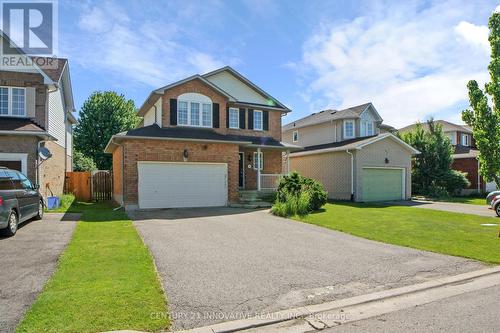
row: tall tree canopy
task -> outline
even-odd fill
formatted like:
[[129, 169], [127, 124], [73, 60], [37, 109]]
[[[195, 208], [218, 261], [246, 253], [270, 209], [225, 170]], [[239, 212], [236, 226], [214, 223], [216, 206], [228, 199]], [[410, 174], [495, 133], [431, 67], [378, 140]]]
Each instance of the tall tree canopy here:
[[[491, 61], [488, 68], [489, 70], [491, 81], [485, 85], [485, 92], [482, 91], [475, 80], [470, 80], [467, 86], [469, 91], [470, 108], [462, 112], [462, 118], [468, 125], [472, 127], [474, 139], [479, 150], [480, 173], [482, 177], [488, 181], [494, 181], [499, 189], [500, 187], [500, 13], [494, 13], [489, 20], [489, 25], [490, 31], [489, 40], [491, 47]], [[489, 104], [488, 95], [491, 99], [491, 105]]]
[[126, 100], [124, 96], [112, 91], [108, 91], [102, 92], [98, 91], [93, 93], [85, 102], [80, 111], [80, 118], [74, 132], [74, 139], [75, 149], [94, 161], [98, 169], [102, 169], [106, 170], [111, 168], [112, 162], [111, 155], [104, 153], [104, 149], [111, 137], [115, 134], [132, 129], [139, 123], [140, 119], [137, 114], [133, 100]]
[[429, 128], [427, 132], [419, 122], [412, 132], [401, 134], [401, 138], [416, 149], [420, 151], [420, 154], [416, 155], [412, 169], [412, 190], [416, 194], [435, 196], [442, 196], [452, 194], [457, 191], [470, 185], [465, 174], [451, 169], [453, 148], [449, 139], [444, 134], [441, 125], [436, 123], [432, 119], [427, 122]]

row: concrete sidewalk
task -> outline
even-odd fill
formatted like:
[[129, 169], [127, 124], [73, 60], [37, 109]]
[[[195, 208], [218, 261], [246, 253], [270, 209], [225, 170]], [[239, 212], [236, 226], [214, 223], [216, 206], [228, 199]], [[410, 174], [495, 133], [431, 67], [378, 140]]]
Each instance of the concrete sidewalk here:
[[492, 210], [488, 209], [488, 205], [478, 205], [458, 203], [444, 202], [429, 201], [419, 200], [413, 200], [411, 201], [399, 201], [389, 203], [393, 205], [407, 206], [411, 207], [427, 209], [437, 210], [450, 212], [468, 214], [483, 216], [488, 217], [496, 217], [496, 213]]

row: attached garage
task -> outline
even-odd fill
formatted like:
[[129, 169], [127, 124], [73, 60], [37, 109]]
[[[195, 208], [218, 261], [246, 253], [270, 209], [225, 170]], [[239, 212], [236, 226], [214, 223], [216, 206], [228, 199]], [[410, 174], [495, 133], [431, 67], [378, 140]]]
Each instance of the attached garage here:
[[228, 166], [224, 163], [193, 163], [171, 162], [144, 162], [140, 161], [138, 164], [138, 201], [140, 209], [165, 208], [196, 207], [225, 206], [228, 201]]
[[365, 167], [362, 172], [362, 183], [363, 194], [362, 192], [363, 201], [367, 202], [374, 201], [380, 201], [403, 200], [405, 199], [405, 188], [406, 184], [405, 179], [405, 168], [387, 168]]
[[419, 152], [390, 133], [386, 133], [368, 138], [364, 137], [322, 145], [310, 147], [306, 147], [304, 151], [291, 154], [290, 159], [290, 169], [299, 172], [301, 175], [315, 179], [322, 183], [328, 193], [328, 198], [336, 200], [352, 200], [360, 202], [403, 200], [411, 199], [411, 160], [413, 155]]

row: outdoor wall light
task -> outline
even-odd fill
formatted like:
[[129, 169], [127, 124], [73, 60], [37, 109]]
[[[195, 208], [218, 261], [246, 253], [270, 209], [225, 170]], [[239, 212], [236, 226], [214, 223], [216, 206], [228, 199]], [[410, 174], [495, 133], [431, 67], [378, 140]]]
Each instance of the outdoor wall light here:
[[386, 156], [385, 161], [386, 162], [384, 163], [389, 164], [389, 162], [390, 162], [388, 158]]
[[252, 162], [252, 156], [250, 153], [248, 156], [248, 161], [251, 162]]
[[186, 160], [187, 159], [189, 154], [188, 155], [188, 150], [186, 149], [185, 148], [183, 152], [183, 156]]

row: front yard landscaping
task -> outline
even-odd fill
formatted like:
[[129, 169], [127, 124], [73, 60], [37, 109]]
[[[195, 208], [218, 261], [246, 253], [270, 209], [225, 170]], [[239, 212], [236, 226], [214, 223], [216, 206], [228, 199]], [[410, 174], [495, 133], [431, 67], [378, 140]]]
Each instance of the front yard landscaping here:
[[79, 204], [68, 211], [83, 210], [83, 214], [70, 243], [59, 260], [58, 267], [52, 278], [47, 283], [42, 292], [17, 328], [17, 332], [96, 332], [129, 329], [155, 331], [169, 327], [169, 322], [164, 295], [150, 253], [125, 213], [121, 211], [113, 211], [108, 204]]
[[500, 219], [480, 216], [409, 207], [374, 204], [364, 204], [341, 202], [333, 202], [325, 205], [322, 210], [303, 217], [294, 216], [294, 219], [377, 241], [435, 252], [480, 260], [489, 263], [500, 264], [500, 249], [499, 226], [481, 226], [481, 224], [500, 224]]

